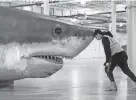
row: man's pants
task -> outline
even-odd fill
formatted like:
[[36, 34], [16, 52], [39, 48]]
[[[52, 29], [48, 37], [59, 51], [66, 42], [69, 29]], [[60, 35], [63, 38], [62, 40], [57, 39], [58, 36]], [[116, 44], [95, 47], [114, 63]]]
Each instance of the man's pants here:
[[118, 65], [120, 67], [124, 74], [125, 74], [129, 77], [135, 82], [136, 82], [136, 77], [130, 69], [129, 69], [127, 61], [128, 59], [128, 57], [125, 51], [121, 51], [123, 52], [116, 53], [116, 54], [112, 56], [111, 63], [110, 67], [108, 68], [109, 67], [105, 67], [105, 71], [107, 75], [111, 82], [112, 80], [112, 82], [116, 80], [114, 80], [113, 72], [114, 68]]

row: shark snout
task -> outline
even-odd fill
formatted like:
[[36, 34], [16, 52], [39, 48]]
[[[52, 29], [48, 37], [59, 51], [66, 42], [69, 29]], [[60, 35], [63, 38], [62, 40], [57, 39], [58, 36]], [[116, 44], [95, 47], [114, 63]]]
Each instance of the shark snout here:
[[93, 34], [94, 34], [93, 30], [85, 27], [78, 27], [75, 33], [75, 36], [84, 40], [86, 40], [86, 37], [90, 37], [93, 38], [94, 37]]
[[75, 36], [84, 40], [85, 40], [86, 37], [85, 36], [83, 32], [79, 32], [75, 33]]

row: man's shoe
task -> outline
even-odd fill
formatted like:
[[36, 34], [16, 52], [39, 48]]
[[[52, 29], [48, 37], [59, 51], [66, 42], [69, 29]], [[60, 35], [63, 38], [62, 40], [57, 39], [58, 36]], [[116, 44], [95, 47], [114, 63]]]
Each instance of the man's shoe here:
[[115, 82], [111, 82], [111, 86], [106, 89], [105, 91], [117, 91], [117, 87]]

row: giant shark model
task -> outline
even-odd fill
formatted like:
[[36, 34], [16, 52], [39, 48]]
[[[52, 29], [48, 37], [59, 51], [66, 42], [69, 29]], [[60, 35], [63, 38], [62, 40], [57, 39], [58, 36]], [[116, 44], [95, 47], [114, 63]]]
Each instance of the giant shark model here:
[[67, 22], [47, 16], [44, 15], [26, 11], [22, 11], [22, 10], [5, 7], [0, 7], [0, 84], [5, 85], [9, 85], [13, 84], [13, 81], [16, 80], [27, 78], [45, 78], [50, 76], [61, 69], [63, 66], [63, 58], [71, 59], [76, 56], [88, 46], [93, 39], [93, 30], [73, 23], [71, 22]]

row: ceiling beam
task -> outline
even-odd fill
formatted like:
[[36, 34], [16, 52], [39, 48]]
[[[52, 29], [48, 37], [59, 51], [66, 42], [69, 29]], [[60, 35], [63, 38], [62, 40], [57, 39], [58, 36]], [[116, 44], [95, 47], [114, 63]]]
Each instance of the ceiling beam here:
[[[90, 14], [91, 15], [96, 15], [107, 14], [111, 14], [111, 12], [100, 12], [102, 13]], [[116, 13], [122, 13], [127, 11], [123, 10], [121, 11], [116, 11]]]
[[35, 6], [40, 6], [45, 3], [41, 2], [35, 2], [37, 3], [33, 3], [23, 4], [11, 6], [9, 7], [16, 8], [14, 7], [19, 7], [30, 6], [37, 5]]
[[53, 6], [54, 5], [58, 5], [71, 3], [77, 3], [79, 1], [73, 0], [75, 1], [71, 0], [67, 0], [69, 1], [61, 1], [53, 2], [49, 2], [49, 5]]
[[[92, 21], [96, 20], [94, 21], [100, 21], [104, 23], [111, 23], [111, 18], [110, 17], [102, 16], [91, 16], [93, 15], [89, 16], [91, 15], [87, 16], [89, 15], [86, 16], [82, 14], [78, 14], [78, 15], [64, 16], [55, 16], [58, 18], [74, 18], [80, 20], [87, 20], [85, 21], [90, 20], [94, 20]], [[117, 21], [116, 19], [117, 23], [126, 23], [126, 19], [118, 18], [117, 17]]]

